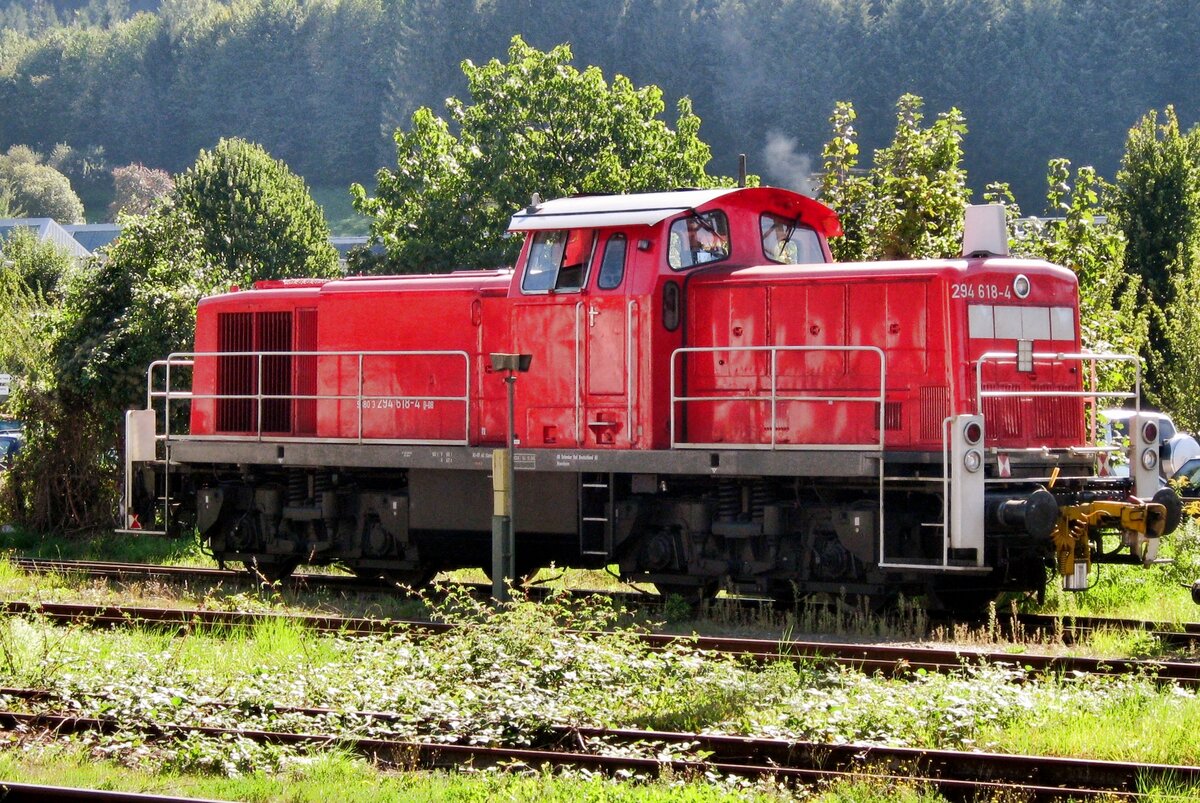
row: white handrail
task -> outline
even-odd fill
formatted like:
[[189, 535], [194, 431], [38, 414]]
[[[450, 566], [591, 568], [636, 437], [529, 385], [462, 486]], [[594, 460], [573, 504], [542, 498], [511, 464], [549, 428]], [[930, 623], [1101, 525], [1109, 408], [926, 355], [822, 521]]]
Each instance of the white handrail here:
[[[450, 402], [464, 405], [462, 438], [430, 439], [385, 439], [390, 443], [404, 443], [446, 445], [468, 445], [470, 436], [471, 374], [470, 354], [461, 350], [397, 350], [393, 351], [290, 351], [268, 352], [241, 351], [221, 352], [179, 352], [152, 363], [147, 370], [147, 408], [152, 407], [157, 399], [164, 404], [163, 429], [155, 438], [160, 441], [171, 440], [170, 421], [172, 401], [219, 400], [255, 400], [257, 412], [253, 438], [263, 441], [263, 402], [275, 400], [298, 401], [356, 401], [357, 421], [356, 432], [353, 437], [313, 437], [306, 440], [364, 442], [364, 411], [367, 407], [366, 402], [394, 398], [394, 394], [365, 394], [365, 359], [372, 357], [461, 357], [463, 361], [464, 391], [461, 395], [441, 395], [425, 394], [406, 396], [406, 400], [417, 402]], [[356, 392], [352, 394], [333, 393], [297, 394], [262, 394], [263, 359], [276, 357], [355, 358], [357, 363]], [[172, 387], [171, 368], [194, 367], [198, 359], [247, 357], [256, 359], [257, 393], [226, 394], [214, 393], [196, 393], [191, 390], [179, 390]], [[160, 371], [163, 376], [163, 390], [155, 390], [155, 380]], [[297, 438], [285, 435], [289, 440]]]
[[[830, 346], [751, 346], [687, 347], [676, 349], [672, 354], [670, 381], [671, 402], [669, 423], [672, 448], [718, 449], [745, 448], [848, 450], [877, 449], [881, 455], [884, 447], [885, 423], [886, 369], [883, 350], [873, 346]], [[878, 393], [864, 395], [782, 395], [777, 391], [778, 352], [853, 352], [872, 353], [878, 357], [879, 365]], [[835, 403], [875, 403], [879, 404], [878, 419], [879, 441], [847, 444], [779, 444], [777, 440], [777, 414], [779, 402], [823, 402]], [[680, 357], [688, 353], [766, 352], [770, 355], [769, 386], [769, 395], [728, 394], [697, 396], [681, 396], [677, 394]], [[770, 421], [771, 438], [769, 443], [695, 443], [679, 440], [676, 423], [677, 408], [690, 403], [732, 402], [769, 402], [771, 410]]]

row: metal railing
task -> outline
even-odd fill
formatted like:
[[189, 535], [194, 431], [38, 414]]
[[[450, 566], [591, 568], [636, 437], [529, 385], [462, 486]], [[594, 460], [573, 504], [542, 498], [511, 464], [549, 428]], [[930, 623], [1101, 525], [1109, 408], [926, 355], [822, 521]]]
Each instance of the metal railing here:
[[[1071, 450], [1078, 454], [1121, 451], [1121, 447], [1114, 445], [1096, 446], [1097, 416], [1101, 399], [1116, 402], [1133, 401], [1135, 413], [1140, 412], [1141, 361], [1137, 355], [1110, 353], [1065, 353], [1037, 352], [1023, 356], [1033, 365], [1072, 362], [1080, 363], [1081, 374], [1090, 378], [1092, 387], [1076, 391], [1060, 390], [1040, 391], [1028, 390], [984, 390], [984, 365], [1019, 365], [1022, 356], [1015, 352], [986, 352], [978, 358], [975, 366], [977, 414], [984, 415], [984, 399], [1027, 398], [1079, 398], [1091, 405], [1088, 430], [1089, 446], [1076, 446]], [[1101, 362], [1132, 363], [1134, 370], [1134, 389], [1130, 391], [1102, 391], [1095, 387], [1096, 365]], [[1083, 370], [1090, 362], [1090, 369], [1085, 374]], [[1040, 451], [1040, 448], [1032, 448], [1028, 451]], [[1011, 452], [1020, 449], [1005, 449]]]
[[[755, 449], [770, 449], [877, 450], [881, 457], [884, 448], [886, 371], [883, 350], [872, 346], [733, 346], [727, 347], [688, 347], [677, 349], [672, 353], [670, 424], [671, 448], [718, 449], [722, 448]], [[877, 356], [879, 368], [877, 393], [863, 395], [780, 394], [778, 387], [778, 356], [782, 353], [869, 353]], [[852, 443], [792, 443], [782, 444], [778, 442], [778, 412], [780, 403], [803, 403], [854, 404], [873, 403], [878, 405], [878, 441]], [[767, 395], [730, 393], [696, 396], [681, 396], [677, 394], [680, 358], [689, 354], [763, 353], [769, 353], [770, 361], [768, 376], [770, 381]], [[677, 413], [681, 405], [729, 402], [770, 403], [770, 442], [746, 443], [697, 443], [679, 439], [677, 424]]]
[[[155, 436], [163, 442], [176, 438], [217, 437], [224, 439], [322, 441], [363, 443], [366, 439], [364, 435], [364, 413], [369, 410], [394, 411], [397, 399], [405, 404], [401, 409], [432, 410], [437, 403], [462, 404], [462, 437], [446, 438], [369, 438], [371, 442], [399, 444], [468, 445], [470, 430], [470, 358], [467, 352], [459, 350], [402, 350], [398, 351], [327, 351], [175, 353], [152, 363], [147, 370], [147, 410], [160, 401], [163, 407], [162, 430]], [[409, 394], [399, 397], [395, 394], [365, 393], [367, 361], [372, 358], [434, 358], [438, 357], [461, 358], [463, 363], [463, 391], [462, 395]], [[264, 359], [312, 358], [314, 382], [319, 368], [319, 361], [336, 360], [340, 369], [347, 358], [351, 359], [356, 372], [355, 393], [264, 393]], [[342, 419], [341, 402], [353, 402], [357, 414], [354, 435], [296, 435], [264, 429], [264, 407], [268, 402], [335, 402], [339, 404], [338, 419]], [[214, 433], [211, 437], [171, 432], [172, 402], [194, 402], [198, 400], [254, 402], [253, 431]], [[173, 387], [172, 370], [189, 369], [194, 372], [198, 361], [213, 360], [214, 374], [220, 370], [217, 361], [223, 358], [255, 359], [254, 393], [196, 393], [190, 388], [182, 390]], [[294, 420], [295, 408], [288, 416], [290, 425]]]

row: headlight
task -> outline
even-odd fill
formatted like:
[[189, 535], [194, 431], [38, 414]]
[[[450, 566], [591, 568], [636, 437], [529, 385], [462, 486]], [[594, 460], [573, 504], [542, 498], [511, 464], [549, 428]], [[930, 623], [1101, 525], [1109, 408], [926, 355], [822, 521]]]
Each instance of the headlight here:
[[1147, 470], [1154, 470], [1158, 464], [1158, 456], [1156, 447], [1144, 449], [1141, 456], [1141, 465]]
[[1015, 277], [1013, 284], [1013, 288], [1014, 292], [1019, 299], [1024, 299], [1029, 295], [1031, 287], [1030, 280], [1022, 274]]
[[972, 449], [965, 452], [963, 458], [964, 466], [968, 472], [974, 473], [979, 471], [983, 463], [983, 456], [979, 450]]
[[1142, 425], [1142, 438], [1144, 443], [1150, 444], [1157, 443], [1159, 436], [1159, 430], [1156, 422], [1152, 420], [1147, 420]]

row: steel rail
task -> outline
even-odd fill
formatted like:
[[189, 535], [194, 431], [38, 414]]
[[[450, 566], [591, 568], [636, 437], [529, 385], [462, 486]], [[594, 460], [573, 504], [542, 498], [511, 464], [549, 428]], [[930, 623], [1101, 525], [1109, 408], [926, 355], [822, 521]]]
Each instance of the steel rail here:
[[[921, 671], [944, 673], [958, 671], [970, 666], [995, 665], [1034, 674], [1148, 675], [1159, 682], [1172, 682], [1190, 686], [1200, 686], [1200, 662], [1087, 657], [980, 651], [953, 647], [943, 648], [742, 638], [639, 634], [639, 639], [654, 650], [687, 647], [700, 651], [747, 657], [761, 662], [780, 661], [824, 665], [848, 666], [863, 672], [902, 677]], [[250, 626], [261, 622], [282, 620], [322, 632], [346, 635], [368, 635], [412, 631], [425, 636], [449, 631], [456, 626], [426, 621], [355, 618], [308, 614], [259, 613], [189, 609], [170, 609], [13, 601], [0, 601], [0, 613], [41, 616], [55, 622], [75, 622], [95, 626], [149, 626], [181, 629]]]
[[[558, 749], [590, 739], [601, 741], [595, 746], [672, 745], [703, 753], [707, 760], [744, 765], [835, 768], [844, 771], [865, 766], [918, 772], [933, 777], [961, 780], [990, 780], [1060, 787], [1083, 785], [1106, 789], [1134, 791], [1141, 782], [1166, 782], [1200, 785], [1200, 766], [1159, 764], [1092, 759], [862, 744], [830, 743], [733, 735], [580, 726], [552, 725], [538, 731], [541, 738], [534, 743], [537, 748]], [[337, 718], [355, 723], [370, 721], [413, 725], [411, 718], [397, 712], [344, 710], [318, 707], [271, 706], [271, 713], [299, 715], [326, 722]], [[0, 687], [0, 695], [36, 702], [55, 702], [56, 695], [48, 690]], [[243, 710], [239, 704], [207, 700], [203, 709]], [[424, 739], [446, 738], [429, 727], [421, 735]], [[173, 727], [188, 727], [174, 722]]]
[[[1015, 636], [1014, 622], [1026, 633], [1039, 632], [1061, 636], [1068, 643], [1078, 642], [1081, 635], [1100, 630], [1143, 630], [1165, 645], [1182, 648], [1200, 648], [1200, 622], [1173, 623], [1106, 617], [1022, 613], [1014, 615], [1004, 614], [996, 617], [996, 624], [1002, 632]], [[130, 562], [73, 560], [12, 556], [7, 559], [15, 567], [27, 572], [69, 574], [116, 578], [144, 576], [161, 577], [178, 580], [191, 578], [237, 582], [261, 582], [251, 571], [243, 570], [134, 563]], [[391, 589], [395, 586], [384, 580], [347, 575], [305, 573], [292, 575], [282, 582], [288, 585], [302, 588], [306, 586], [342, 588], [349, 590]], [[649, 592], [639, 593], [604, 591], [571, 591], [567, 593], [602, 594], [632, 602], [636, 600], [660, 601], [660, 597]], [[530, 585], [525, 591], [535, 595], [542, 589]]]
[[0, 799], [7, 803], [39, 803], [43, 801], [99, 801], [103, 803], [226, 803], [226, 801], [205, 798], [187, 797], [142, 793], [44, 785], [0, 780]]
[[[1138, 779], [1200, 778], [1200, 768], [1023, 756], [882, 748], [865, 745], [811, 745], [812, 750], [793, 750], [797, 743], [777, 742], [773, 751], [765, 749], [768, 740], [737, 737], [707, 737], [719, 754], [702, 758], [647, 757], [586, 752], [590, 747], [578, 743], [589, 729], [564, 729], [565, 744], [518, 748], [417, 741], [166, 724], [126, 727], [112, 720], [59, 714], [0, 711], [0, 728], [45, 729], [60, 733], [137, 731], [160, 737], [199, 735], [214, 737], [239, 737], [261, 743], [349, 749], [380, 763], [433, 769], [516, 763], [533, 767], [573, 766], [608, 773], [630, 771], [655, 777], [667, 772], [673, 777], [703, 777], [710, 773], [742, 777], [770, 777], [791, 783], [808, 785], [835, 780], [869, 779], [930, 785], [954, 800], [978, 799], [980, 793], [1021, 791], [1025, 800], [1059, 800], [1068, 795], [1077, 798], [1137, 798]], [[706, 738], [700, 735], [626, 731], [626, 736], [661, 737], [660, 741], [682, 744]], [[828, 768], [840, 760], [844, 768]]]
[[[1061, 635], [1064, 641], [1075, 642], [1082, 636], [1098, 631], [1143, 631], [1166, 645], [1182, 648], [1200, 648], [1200, 622], [1173, 623], [1157, 621], [1147, 621], [1124, 618], [1085, 616], [1069, 616], [1045, 614], [1018, 614], [1014, 621], [1027, 632], [1037, 631]], [[1000, 617], [1000, 626], [1009, 627], [1013, 617]]]
[[[80, 574], [89, 576], [114, 578], [129, 577], [160, 577], [181, 580], [193, 578], [220, 581], [247, 582], [262, 582], [251, 571], [245, 570], [135, 563], [127, 562], [52, 559], [14, 556], [7, 559], [13, 566], [24, 571], [37, 573]], [[392, 587], [384, 581], [348, 575], [337, 575], [317, 573], [292, 574], [283, 583], [296, 586], [321, 586], [343, 588], [387, 588]]]

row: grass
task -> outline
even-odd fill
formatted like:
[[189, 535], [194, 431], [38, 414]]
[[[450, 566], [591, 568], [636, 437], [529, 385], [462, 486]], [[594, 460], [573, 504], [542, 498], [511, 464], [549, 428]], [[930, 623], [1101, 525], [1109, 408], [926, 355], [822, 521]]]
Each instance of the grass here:
[[[625, 628], [587, 636], [567, 629], [611, 624], [621, 612], [602, 601], [517, 603], [497, 611], [466, 596], [436, 604], [441, 618], [484, 625], [421, 641], [400, 633], [389, 637], [347, 639], [305, 631], [283, 621], [177, 637], [135, 630], [93, 631], [82, 627], [54, 628], [31, 616], [0, 619], [0, 685], [40, 685], [81, 716], [104, 716], [139, 728], [147, 723], [206, 724], [396, 738], [456, 738], [468, 734], [480, 743], [523, 745], [548, 724], [587, 724], [691, 730], [837, 742], [877, 743], [1192, 764], [1200, 762], [1200, 746], [1192, 737], [1200, 705], [1194, 692], [1156, 686], [1151, 678], [1033, 678], [1015, 669], [965, 668], [956, 675], [921, 675], [904, 681], [786, 662], [758, 665], [698, 655], [681, 646], [656, 653], [639, 644]], [[59, 740], [55, 751], [15, 734], [0, 753], [0, 777], [38, 777], [27, 764], [62, 762], [81, 764], [79, 785], [96, 785], [90, 773], [132, 767], [135, 791], [176, 791], [252, 800], [305, 799], [286, 796], [313, 773], [334, 779], [330, 788], [313, 779], [312, 788], [346, 800], [360, 788], [382, 789], [374, 799], [524, 799], [536, 787], [539, 800], [724, 800], [735, 794], [763, 800], [787, 799], [771, 787], [692, 786], [685, 783], [611, 785], [598, 779], [513, 775], [464, 778], [424, 773], [389, 775], [351, 757], [195, 737], [155, 743], [130, 732]], [[275, 709], [286, 704], [399, 713], [395, 723], [359, 723], [302, 717]], [[825, 790], [826, 800], [865, 801], [898, 799], [869, 784]], [[69, 768], [45, 771], [55, 781], [72, 777]], [[905, 801], [933, 799], [914, 789], [903, 791]]]
[[17, 527], [9, 527], [0, 533], [0, 551], [12, 551], [23, 557], [36, 557], [67, 560], [92, 560], [143, 563], [166, 563], [197, 566], [216, 566], [215, 562], [203, 551], [198, 538], [186, 539], [174, 539], [156, 536], [132, 536], [103, 533], [81, 536], [43, 535]]
[[[440, 772], [385, 772], [353, 756], [333, 751], [295, 762], [280, 773], [256, 773], [231, 779], [204, 773], [166, 770], [147, 772], [99, 758], [91, 751], [76, 745], [26, 738], [0, 754], [0, 777], [30, 783], [144, 793], [247, 801], [251, 803], [303, 803], [333, 800], [368, 803], [449, 801], [453, 803], [538, 800], [547, 803], [655, 803], [662, 801], [693, 803], [776, 803], [801, 799], [821, 803], [941, 803], [943, 797], [918, 785], [867, 779], [843, 781], [812, 792], [795, 792], [763, 782], [755, 784], [717, 785], [706, 780], [666, 779], [654, 781], [620, 781], [580, 774], [556, 775], [541, 772], [452, 774]], [[1181, 801], [1195, 799], [1196, 790], [1185, 787], [1147, 787], [1140, 790], [1149, 801]]]
[[1058, 756], [1096, 756], [1118, 761], [1194, 765], [1197, 761], [1195, 723], [1200, 720], [1200, 699], [1189, 693], [1158, 695], [1137, 693], [1113, 695], [1109, 700], [1097, 700], [1093, 710], [1080, 710], [1065, 706], [1057, 710], [1048, 710], [1035, 720], [1015, 721], [1002, 728], [982, 734], [981, 738], [995, 743], [999, 751]]
[[[418, 723], [453, 734], [472, 734], [482, 742], [517, 743], [548, 723], [592, 723], [671, 730], [700, 730], [843, 742], [867, 741], [923, 747], [1000, 747], [1014, 751], [1080, 752], [1100, 758], [1124, 758], [1128, 733], [1141, 733], [1140, 754], [1189, 763], [1200, 761], [1200, 746], [1184, 738], [1200, 709], [1194, 693], [1157, 688], [1150, 678], [1036, 678], [1014, 669], [966, 668], [956, 675], [922, 675], [903, 681], [783, 661], [765, 667], [692, 653], [685, 645], [655, 653], [624, 629], [589, 636], [567, 628], [602, 624], [606, 612], [553, 603], [517, 603], [497, 612], [471, 600], [443, 603], [444, 618], [484, 624], [423, 641], [401, 633], [384, 638], [346, 639], [304, 631], [279, 620], [220, 633], [195, 632], [178, 638], [136, 630], [105, 632], [48, 626], [35, 618], [11, 617], [0, 622], [0, 686], [36, 683], [58, 691], [85, 713], [156, 711], [179, 723], [229, 716], [234, 723], [247, 721], [244, 710], [219, 715], [203, 708], [202, 701], [213, 698], [256, 709], [268, 703], [393, 711], [400, 715], [396, 735], [412, 735]], [[1057, 750], [1048, 735], [1058, 734], [1068, 748]]]
[[[623, 803], [627, 801], [687, 801], [691, 803], [732, 803], [736, 801], [789, 801], [793, 797], [766, 784], [729, 789], [702, 781], [664, 781], [625, 783], [597, 777], [559, 777], [541, 773], [495, 773], [451, 774], [440, 772], [384, 772], [360, 759], [334, 751], [295, 761], [279, 773], [255, 773], [238, 777], [222, 777], [209, 773], [165, 769], [147, 772], [96, 758], [95, 752], [74, 744], [42, 742], [0, 752], [0, 778], [33, 783], [170, 795], [178, 795], [266, 803], [271, 800], [299, 803], [335, 800], [351, 803], [384, 803], [388, 801], [513, 801], [536, 800], [552, 803]], [[868, 799], [837, 797], [829, 800]]]
[[1175, 563], [1147, 567], [1124, 565], [1100, 565], [1093, 568], [1090, 589], [1080, 592], [1064, 592], [1052, 577], [1044, 606], [1029, 606], [1030, 611], [1066, 616], [1104, 616], [1176, 623], [1200, 621], [1200, 608], [1191, 600], [1190, 583], [1200, 579], [1200, 521], [1188, 517], [1175, 533], [1165, 538], [1161, 553], [1164, 559], [1173, 559]]

